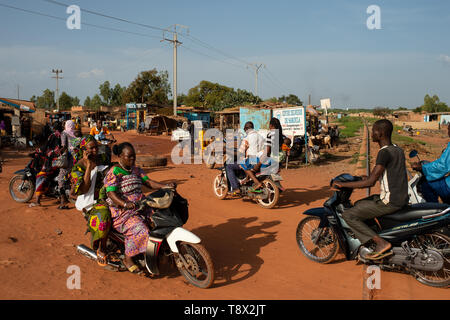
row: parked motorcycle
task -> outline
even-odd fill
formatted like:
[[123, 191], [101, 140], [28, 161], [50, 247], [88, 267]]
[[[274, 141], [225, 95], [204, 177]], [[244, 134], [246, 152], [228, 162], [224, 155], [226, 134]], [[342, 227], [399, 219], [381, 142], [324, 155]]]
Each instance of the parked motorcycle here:
[[[136, 256], [137, 262], [152, 275], [160, 275], [160, 265], [169, 258], [188, 282], [200, 288], [207, 288], [211, 286], [214, 280], [214, 270], [213, 263], [208, 252], [202, 244], [200, 238], [182, 227], [188, 219], [188, 202], [173, 189], [162, 189], [152, 193], [137, 203], [139, 213], [147, 206], [153, 208], [154, 212], [149, 219], [145, 219], [150, 230], [146, 253]], [[109, 265], [119, 271], [127, 269], [123, 263], [125, 249], [124, 244], [124, 236], [116, 230], [111, 229], [108, 236], [106, 252], [110, 256], [121, 262], [110, 262]], [[77, 251], [93, 260], [98, 260], [95, 251], [84, 245], [77, 245]]]
[[[283, 180], [280, 174], [269, 174], [257, 173], [256, 176], [263, 184], [262, 189], [262, 193], [255, 193], [250, 191], [254, 182], [250, 179], [245, 179], [246, 175], [245, 171], [241, 169], [236, 173], [240, 186], [241, 196], [247, 198], [255, 200], [261, 207], [269, 209], [274, 207], [278, 202], [280, 194], [283, 189], [280, 182]], [[226, 199], [227, 194], [231, 187], [226, 171], [227, 163], [224, 163], [224, 167], [218, 168], [216, 169], [222, 171], [215, 178], [213, 182], [213, 189], [215, 196], [221, 200]]]
[[[353, 260], [358, 259], [364, 263], [378, 266], [384, 270], [399, 270], [410, 274], [423, 284], [436, 287], [446, 287], [450, 285], [450, 208], [447, 204], [431, 203], [425, 203], [410, 205], [396, 213], [383, 216], [366, 222], [379, 236], [392, 244], [392, 254], [379, 260], [371, 260], [367, 258], [368, 253], [374, 252], [374, 245], [362, 245], [341, 216], [345, 209], [351, 207], [350, 196], [354, 190], [347, 188], [343, 188], [334, 193], [325, 203], [323, 207], [311, 209], [304, 212], [307, 217], [299, 222], [296, 232], [296, 240], [301, 252], [310, 260], [321, 263], [328, 263], [333, 260], [341, 247], [347, 260]], [[336, 181], [344, 182], [349, 181], [358, 181], [362, 178], [343, 173], [332, 180], [331, 184]]]
[[[14, 176], [10, 179], [9, 188], [10, 195], [16, 202], [23, 203], [27, 202], [31, 200], [35, 192], [36, 176], [43, 164], [44, 159], [42, 159], [40, 155], [38, 151], [28, 154], [32, 158], [24, 169], [14, 172]], [[58, 198], [60, 194], [57, 179], [57, 172], [52, 180], [49, 181], [49, 186], [45, 196], [52, 198]], [[70, 185], [65, 190], [67, 199], [73, 202], [70, 196]], [[67, 181], [68, 185], [69, 181]]]

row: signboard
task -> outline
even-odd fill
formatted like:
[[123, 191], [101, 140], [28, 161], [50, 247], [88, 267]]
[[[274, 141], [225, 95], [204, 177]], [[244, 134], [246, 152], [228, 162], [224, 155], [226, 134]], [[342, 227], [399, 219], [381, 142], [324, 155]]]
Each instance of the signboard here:
[[241, 107], [240, 110], [240, 129], [243, 130], [246, 122], [251, 121], [254, 125], [254, 129], [258, 131], [258, 130], [263, 129], [269, 129], [269, 125], [271, 117], [271, 109], [259, 109], [255, 108]]
[[279, 119], [282, 127], [283, 133], [285, 136], [292, 137], [297, 136], [301, 136], [305, 135], [305, 111], [304, 107], [295, 107], [291, 108], [273, 109], [273, 117]]
[[140, 104], [133, 103], [130, 103], [126, 104], [127, 109], [136, 109], [145, 108], [146, 106], [146, 104], [138, 103]]
[[331, 108], [331, 103], [329, 98], [325, 99], [321, 99], [320, 101], [321, 105], [321, 108], [326, 110], [330, 108]]

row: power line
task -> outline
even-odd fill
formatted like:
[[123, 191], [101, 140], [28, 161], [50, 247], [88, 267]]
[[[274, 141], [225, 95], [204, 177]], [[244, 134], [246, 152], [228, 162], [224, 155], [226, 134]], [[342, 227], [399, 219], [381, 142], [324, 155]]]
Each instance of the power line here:
[[[167, 29], [165, 29], [158, 27], [145, 24], [139, 23], [125, 19], [108, 15], [94, 11], [86, 9], [84, 9], [80, 7], [80, 10], [87, 13], [103, 17], [130, 24], [136, 25], [147, 28], [162, 31], [167, 31]], [[43, 1], [57, 5], [66, 7], [66, 8], [70, 6], [71, 5], [60, 2], [52, 0], [41, 0]]]
[[191, 41], [196, 43], [201, 46], [205, 48], [216, 52], [226, 57], [237, 61], [244, 64], [245, 65], [252, 65], [251, 63], [227, 53], [210, 45], [205, 42], [198, 39], [190, 35], [183, 35], [183, 36]]
[[225, 64], [231, 65], [240, 69], [245, 69], [243, 66], [239, 65], [223, 60], [221, 60], [212, 56], [196, 50], [186, 46], [186, 45], [183, 44], [181, 47], [195, 53], [203, 56]]
[[[107, 27], [99, 25], [87, 23], [83, 23], [83, 25], [111, 31], [119, 32], [123, 33], [136, 35], [151, 38], [161, 39], [159, 37], [146, 34], [138, 33], [115, 28]], [[36, 11], [21, 8], [0, 3], [0, 6], [12, 9], [23, 12], [32, 14], [46, 17], [62, 21], [66, 21], [66, 18], [59, 17]]]

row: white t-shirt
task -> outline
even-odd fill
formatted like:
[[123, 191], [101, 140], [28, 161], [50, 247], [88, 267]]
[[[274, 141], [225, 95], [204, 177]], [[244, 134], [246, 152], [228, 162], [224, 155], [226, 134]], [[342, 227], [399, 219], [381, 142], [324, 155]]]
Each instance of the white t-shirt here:
[[263, 152], [265, 140], [258, 132], [254, 130], [249, 130], [251, 131], [248, 131], [247, 135], [243, 140], [240, 148], [240, 152], [244, 153], [245, 150], [245, 158], [252, 157], [261, 157], [261, 156]]

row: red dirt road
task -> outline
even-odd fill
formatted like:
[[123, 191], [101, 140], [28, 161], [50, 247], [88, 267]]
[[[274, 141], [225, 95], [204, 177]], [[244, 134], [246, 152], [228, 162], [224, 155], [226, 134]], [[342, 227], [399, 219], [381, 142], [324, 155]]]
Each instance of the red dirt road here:
[[[283, 184], [287, 190], [281, 196], [279, 206], [270, 210], [264, 209], [252, 202], [240, 200], [217, 200], [212, 191], [213, 177], [219, 172], [207, 169], [204, 165], [174, 165], [170, 163], [165, 167], [148, 170], [149, 177], [158, 181], [177, 181], [180, 194], [187, 198], [190, 204], [190, 218], [185, 227], [199, 236], [210, 253], [215, 265], [216, 280], [212, 288], [204, 290], [188, 285], [179, 274], [173, 273], [154, 279], [133, 275], [127, 272], [111, 272], [98, 267], [96, 263], [78, 254], [75, 246], [82, 243], [89, 244], [89, 235], [85, 235], [86, 223], [81, 214], [75, 209], [58, 211], [52, 200], [45, 200], [43, 208], [30, 208], [25, 204], [14, 203], [8, 192], [8, 183], [14, 171], [24, 167], [28, 159], [14, 152], [3, 153], [7, 161], [0, 176], [0, 221], [0, 299], [179, 299], [224, 299], [229, 300], [262, 299], [361, 299], [363, 287], [363, 267], [353, 261], [347, 262], [340, 253], [335, 262], [328, 265], [323, 265], [310, 261], [300, 253], [295, 240], [295, 233], [298, 222], [303, 218], [301, 213], [309, 208], [321, 206], [331, 193], [328, 184], [331, 177], [343, 172], [352, 172], [351, 154], [321, 165], [297, 169], [282, 170]], [[419, 283], [410, 276], [397, 273], [381, 272], [381, 289], [375, 297], [382, 299], [449, 299], [449, 290], [430, 288]], [[171, 146], [167, 137], [150, 137], [117, 133], [118, 141], [126, 139], [134, 144], [139, 154], [170, 154]], [[69, 290], [66, 285], [69, 275], [66, 270], [72, 265], [80, 266], [81, 274], [81, 289]], [[355, 199], [366, 194], [362, 191], [355, 194]]]

